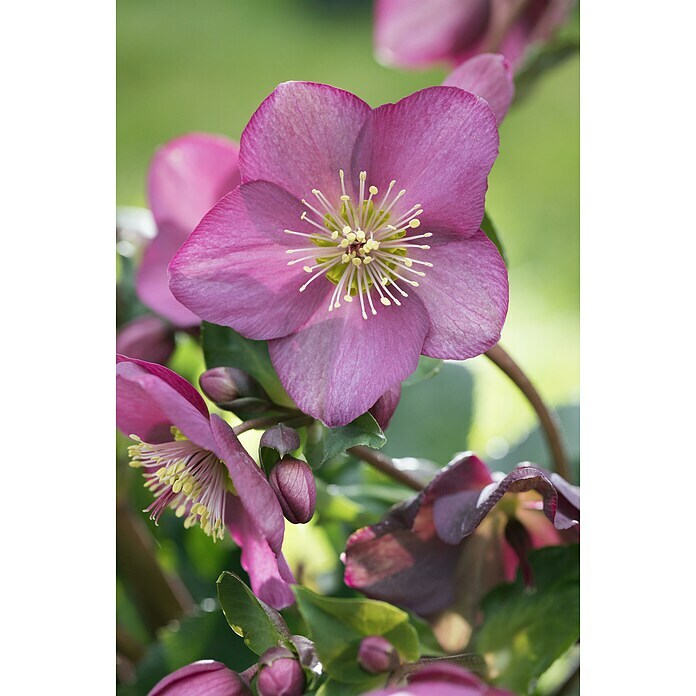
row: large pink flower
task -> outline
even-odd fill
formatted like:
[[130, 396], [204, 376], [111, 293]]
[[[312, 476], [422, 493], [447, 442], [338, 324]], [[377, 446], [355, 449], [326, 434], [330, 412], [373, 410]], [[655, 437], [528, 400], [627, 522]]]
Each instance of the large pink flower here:
[[117, 355], [117, 426], [123, 433], [134, 437], [137, 443], [130, 448], [131, 464], [142, 470], [155, 499], [147, 511], [155, 522], [168, 507], [183, 519], [186, 527], [197, 524], [214, 539], [223, 537], [225, 526], [242, 550], [242, 565], [249, 574], [252, 588], [259, 598], [278, 609], [287, 606], [295, 601], [289, 585], [295, 581], [281, 553], [284, 530], [284, 517], [278, 501], [265, 476], [240, 444], [232, 428], [215, 414], [210, 415], [202, 398], [190, 383], [164, 366]]
[[386, 64], [410, 68], [419, 68], [442, 62], [457, 65], [477, 54], [489, 52], [501, 53], [515, 66], [520, 62], [527, 47], [532, 43], [549, 39], [557, 27], [565, 21], [574, 0], [377, 0], [375, 7], [375, 27], [374, 34], [377, 57]]
[[167, 267], [174, 254], [209, 209], [224, 195], [240, 184], [237, 144], [222, 136], [193, 132], [170, 141], [158, 149], [151, 163], [148, 175], [148, 199], [157, 227], [157, 234], [146, 248], [137, 274], [136, 289], [139, 297], [144, 304], [176, 326], [185, 328], [200, 324], [200, 319], [172, 296], [168, 286]]
[[526, 556], [529, 549], [561, 543], [563, 535], [573, 541], [579, 530], [579, 490], [556, 474], [549, 474], [530, 464], [521, 464], [508, 475], [492, 476], [485, 464], [474, 455], [464, 453], [442, 470], [423, 491], [411, 500], [394, 508], [380, 524], [356, 531], [348, 540], [344, 555], [346, 584], [372, 597], [405, 607], [430, 620], [440, 641], [452, 651], [460, 650], [468, 641], [483, 596], [496, 585], [513, 579], [520, 564], [527, 583], [533, 581]]
[[170, 263], [170, 287], [177, 299], [202, 319], [231, 327], [248, 338], [269, 340], [271, 359], [285, 388], [301, 409], [331, 426], [344, 425], [365, 412], [415, 369], [420, 353], [439, 358], [464, 359], [481, 354], [498, 341], [508, 307], [508, 274], [498, 251], [479, 228], [483, 215], [487, 178], [498, 151], [496, 116], [484, 100], [455, 87], [433, 87], [375, 109], [350, 93], [326, 85], [296, 82], [281, 84], [261, 105], [242, 134], [240, 149], [241, 186], [226, 196], [204, 218]]

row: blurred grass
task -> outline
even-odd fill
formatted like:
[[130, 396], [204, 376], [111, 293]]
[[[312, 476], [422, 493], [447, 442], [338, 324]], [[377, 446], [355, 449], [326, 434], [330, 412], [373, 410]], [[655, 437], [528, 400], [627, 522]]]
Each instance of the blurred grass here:
[[[154, 147], [186, 131], [215, 131], [237, 139], [256, 106], [280, 82], [293, 79], [326, 82], [354, 92], [374, 106], [396, 100], [416, 90], [442, 81], [444, 69], [409, 74], [380, 67], [372, 57], [370, 3], [354, 0], [118, 0], [117, 8], [117, 200], [120, 205], [144, 205], [144, 178]], [[490, 180], [488, 206], [508, 253], [511, 290], [510, 309], [502, 341], [552, 403], [561, 404], [578, 397], [579, 367], [579, 62], [573, 58], [548, 74], [526, 101], [512, 110], [501, 129], [501, 153]], [[484, 452], [492, 437], [514, 440], [535, 422], [533, 414], [515, 390], [483, 357], [468, 362], [476, 377], [475, 411], [469, 445]]]

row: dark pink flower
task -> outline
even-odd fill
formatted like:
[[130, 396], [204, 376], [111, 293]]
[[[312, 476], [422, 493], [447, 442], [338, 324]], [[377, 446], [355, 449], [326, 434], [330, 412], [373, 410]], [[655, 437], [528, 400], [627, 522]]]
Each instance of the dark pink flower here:
[[492, 687], [481, 681], [477, 676], [465, 669], [453, 664], [442, 662], [424, 668], [408, 676], [406, 685], [389, 687], [370, 692], [364, 696], [514, 696], [510, 692]]
[[251, 696], [252, 692], [247, 683], [239, 674], [227, 668], [224, 664], [211, 660], [201, 660], [181, 668], [170, 674], [159, 682], [150, 692], [148, 696]]
[[486, 100], [496, 115], [497, 121], [501, 123], [507, 112], [514, 96], [514, 85], [512, 71], [508, 62], [502, 55], [489, 53], [476, 56], [465, 61], [446, 77], [443, 84], [460, 88], [469, 91]]
[[442, 62], [458, 65], [467, 59], [481, 53], [501, 53], [516, 67], [530, 44], [548, 39], [567, 18], [574, 0], [377, 0], [375, 7], [375, 22], [374, 37], [377, 57], [382, 63], [409, 68], [419, 68]]
[[284, 530], [283, 514], [275, 495], [264, 475], [241, 445], [231, 427], [215, 414], [210, 415], [202, 398], [190, 383], [166, 367], [118, 355], [117, 360], [117, 425], [122, 432], [132, 437], [137, 442], [130, 449], [131, 465], [141, 468], [155, 499], [147, 510], [155, 522], [168, 507], [189, 527], [197, 524], [214, 539], [223, 537], [225, 527], [242, 550], [242, 564], [250, 577], [252, 589], [264, 601], [278, 609], [295, 601], [288, 584], [295, 581], [281, 553]]
[[373, 110], [354, 95], [327, 85], [296, 82], [281, 84], [260, 106], [243, 133], [240, 146], [241, 186], [223, 198], [204, 218], [170, 263], [170, 286], [175, 296], [200, 318], [232, 328], [249, 338], [269, 341], [271, 359], [286, 390], [302, 410], [333, 427], [346, 424], [361, 415], [415, 370], [420, 353], [439, 358], [466, 359], [483, 353], [498, 341], [508, 305], [507, 271], [497, 250], [480, 229], [489, 172], [498, 152], [496, 116], [484, 100], [454, 87], [433, 87]]
[[176, 251], [191, 233], [205, 213], [224, 195], [240, 184], [237, 144], [222, 136], [194, 133], [176, 138], [158, 149], [151, 163], [148, 175], [148, 199], [157, 227], [157, 234], [146, 248], [137, 274], [136, 289], [139, 297], [143, 303], [177, 327], [190, 327], [200, 323], [200, 319], [173, 297], [168, 287], [167, 266]]
[[142, 315], [123, 325], [118, 331], [116, 341], [116, 352], [122, 354], [151, 362], [163, 364], [168, 360], [175, 348], [174, 332], [172, 326], [155, 315]]
[[274, 647], [266, 651], [259, 660], [259, 671], [256, 686], [259, 696], [302, 696], [306, 681], [303, 669], [296, 656], [285, 647]]
[[286, 455], [272, 469], [269, 476], [269, 482], [277, 497], [286, 518], [293, 524], [305, 524], [311, 520], [315, 512], [316, 496], [316, 485], [312, 471], [308, 464], [291, 456]]
[[422, 492], [411, 500], [393, 509], [380, 524], [358, 530], [349, 538], [344, 555], [346, 584], [372, 597], [405, 607], [430, 620], [439, 639], [448, 649], [457, 650], [467, 643], [476, 620], [480, 600], [493, 586], [513, 579], [520, 564], [528, 581], [532, 582], [526, 556], [528, 549], [561, 543], [561, 529], [567, 534], [577, 534], [579, 522], [579, 490], [555, 474], [549, 474], [532, 465], [520, 464], [511, 474], [493, 477], [483, 462], [473, 455], [466, 453], [445, 467]]
[[363, 669], [372, 674], [377, 674], [394, 671], [400, 664], [401, 660], [397, 650], [389, 641], [382, 636], [375, 635], [363, 638], [360, 644], [358, 652], [358, 662]]

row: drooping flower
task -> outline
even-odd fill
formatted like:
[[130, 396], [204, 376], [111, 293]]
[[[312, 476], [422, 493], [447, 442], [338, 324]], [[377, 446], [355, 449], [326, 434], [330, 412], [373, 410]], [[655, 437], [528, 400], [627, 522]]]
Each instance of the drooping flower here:
[[145, 249], [136, 277], [136, 289], [139, 297], [146, 306], [178, 327], [184, 328], [199, 325], [200, 319], [172, 296], [168, 286], [167, 267], [176, 251], [191, 233], [205, 213], [225, 194], [234, 189], [240, 182], [237, 144], [222, 136], [200, 133], [194, 133], [175, 138], [158, 149], [151, 163], [148, 175], [148, 200], [157, 226], [157, 234]]
[[486, 100], [494, 112], [500, 125], [509, 108], [514, 96], [514, 85], [511, 67], [507, 60], [500, 54], [487, 53], [470, 58], [459, 66], [444, 79], [443, 85], [457, 87], [469, 91]]
[[148, 696], [251, 696], [252, 692], [246, 680], [239, 674], [229, 669], [222, 663], [211, 660], [201, 660], [185, 666], [175, 671], [164, 678], [149, 692]]
[[277, 497], [286, 518], [293, 524], [305, 524], [311, 520], [315, 512], [316, 496], [316, 485], [312, 471], [307, 463], [288, 455], [283, 457], [272, 469], [269, 476], [269, 482]]
[[288, 607], [294, 600], [289, 584], [295, 581], [281, 552], [284, 530], [283, 514], [275, 495], [264, 475], [239, 442], [232, 428], [215, 414], [210, 415], [202, 398], [190, 383], [166, 367], [118, 355], [117, 360], [117, 424], [122, 433], [132, 436], [136, 443], [130, 448], [131, 466], [143, 469], [146, 485], [154, 495], [154, 501], [146, 510], [156, 522], [168, 507], [183, 520], [186, 527], [197, 525], [214, 540], [222, 538], [226, 527], [242, 551], [242, 564], [249, 575], [254, 593], [275, 608]]
[[430, 621], [439, 640], [449, 650], [459, 650], [468, 642], [482, 597], [496, 585], [513, 579], [520, 565], [528, 583], [533, 582], [526, 556], [529, 549], [561, 543], [561, 534], [575, 535], [579, 527], [579, 490], [555, 474], [549, 474], [532, 465], [521, 464], [508, 475], [492, 475], [483, 462], [473, 455], [465, 454], [452, 461], [413, 499], [396, 507], [377, 525], [360, 529], [349, 538], [344, 555], [346, 584], [372, 597], [408, 608]]
[[302, 666], [295, 655], [285, 647], [274, 647], [266, 651], [259, 660], [259, 671], [256, 686], [259, 696], [303, 696], [306, 680]]
[[443, 662], [422, 669], [408, 676], [406, 685], [389, 687], [369, 692], [364, 696], [514, 696], [510, 692], [487, 685], [471, 672], [454, 664]]
[[439, 358], [465, 359], [481, 354], [498, 341], [508, 305], [507, 271], [497, 250], [480, 229], [489, 172], [498, 152], [496, 116], [485, 101], [456, 87], [433, 87], [373, 110], [356, 96], [324, 84], [283, 83], [261, 104], [243, 133], [240, 146], [242, 185], [222, 199], [204, 218], [170, 263], [170, 288], [178, 300], [203, 319], [232, 328], [249, 338], [269, 341], [271, 359], [284, 387], [302, 410], [332, 426], [344, 425], [367, 411], [415, 369], [420, 353]]
[[116, 339], [116, 352], [152, 362], [164, 364], [174, 351], [175, 344], [173, 327], [155, 315], [142, 315], [125, 324], [119, 329]]
[[376, 0], [374, 38], [377, 58], [384, 64], [410, 68], [421, 68], [442, 62], [458, 65], [468, 58], [483, 53], [501, 53], [517, 68], [529, 44], [550, 39], [556, 29], [566, 20], [574, 0]]

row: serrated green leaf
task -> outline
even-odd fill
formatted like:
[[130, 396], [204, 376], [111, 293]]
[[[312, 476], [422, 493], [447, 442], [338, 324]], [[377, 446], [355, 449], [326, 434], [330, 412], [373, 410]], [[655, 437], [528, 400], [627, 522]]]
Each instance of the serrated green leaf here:
[[579, 544], [568, 546], [547, 547], [531, 553], [530, 558], [536, 585], [533, 591], [526, 590], [520, 577], [515, 583], [500, 586], [491, 592], [483, 602], [484, 622], [475, 639], [475, 650], [484, 655], [495, 684], [522, 694], [532, 693], [538, 678], [580, 638], [579, 591]]
[[385, 602], [359, 598], [353, 599], [342, 599], [320, 596], [301, 586], [293, 586], [299, 609], [309, 628], [310, 636], [314, 642], [325, 670], [331, 678], [341, 682], [356, 684], [365, 682], [367, 675], [357, 662], [357, 654], [362, 637], [373, 635], [381, 635], [391, 642], [406, 661], [415, 661], [419, 656], [419, 643], [416, 631], [410, 623], [407, 613]]
[[305, 457], [312, 468], [317, 468], [333, 457], [356, 445], [365, 445], [377, 449], [381, 448], [385, 444], [386, 439], [381, 429], [371, 414], [366, 413], [347, 425], [335, 428], [329, 428], [318, 422], [307, 428], [307, 439], [304, 449]]
[[281, 383], [271, 363], [266, 341], [255, 341], [244, 337], [229, 328], [203, 321], [201, 329], [201, 342], [207, 368], [220, 367], [233, 367], [243, 370], [248, 373], [258, 381], [275, 403], [286, 406], [294, 405]]
[[496, 246], [505, 264], [508, 265], [508, 260], [504, 248], [497, 232], [497, 229], [487, 211], [485, 211], [483, 219], [481, 223], [481, 229], [485, 232], [488, 237]]
[[233, 573], [223, 572], [217, 582], [217, 588], [219, 601], [226, 619], [231, 628], [241, 637], [249, 648], [258, 655], [275, 646], [285, 644], [290, 635], [284, 620], [278, 612], [259, 600], [242, 580]]

